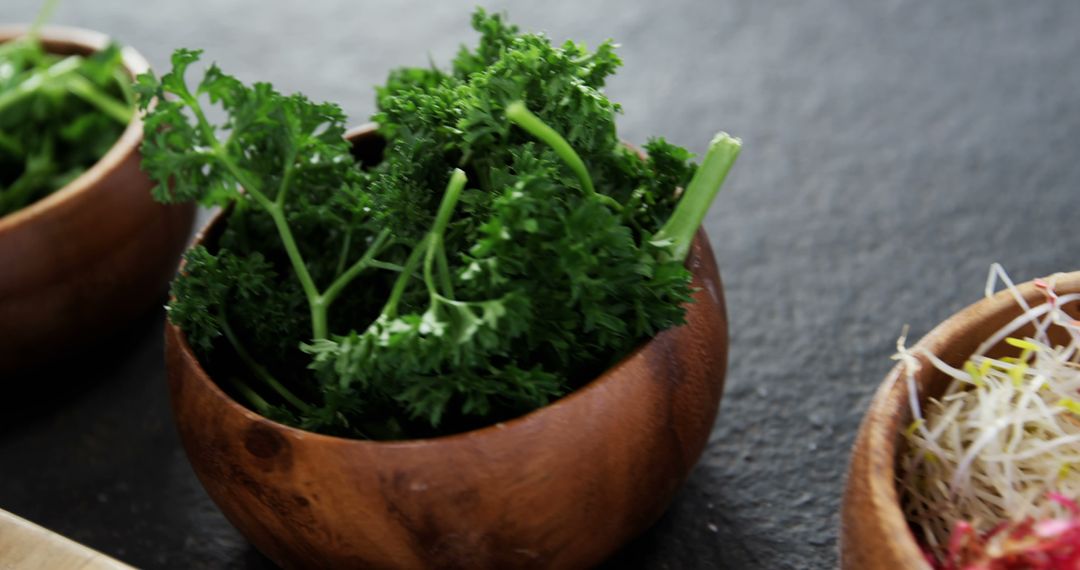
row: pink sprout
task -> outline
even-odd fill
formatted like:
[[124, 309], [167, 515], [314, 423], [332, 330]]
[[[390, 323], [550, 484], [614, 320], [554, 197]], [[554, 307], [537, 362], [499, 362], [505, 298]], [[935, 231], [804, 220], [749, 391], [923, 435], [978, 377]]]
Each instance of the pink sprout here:
[[1080, 570], [1080, 505], [1075, 501], [1057, 493], [1049, 493], [1048, 498], [1062, 505], [1070, 514], [1064, 518], [1055, 518], [1038, 521], [1026, 519], [1019, 522], [1000, 525], [981, 536], [968, 521], [959, 521], [954, 525], [945, 560], [937, 562], [934, 566], [939, 570]]

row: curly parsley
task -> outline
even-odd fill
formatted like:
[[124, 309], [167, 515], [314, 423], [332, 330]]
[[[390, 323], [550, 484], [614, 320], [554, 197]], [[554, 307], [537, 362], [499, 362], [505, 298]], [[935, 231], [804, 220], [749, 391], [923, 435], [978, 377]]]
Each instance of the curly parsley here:
[[[217, 242], [189, 251], [185, 272], [175, 281], [168, 317], [183, 329], [203, 360], [257, 410], [275, 419], [315, 431], [371, 438], [421, 437], [476, 427], [533, 410], [587, 382], [653, 334], [683, 322], [684, 304], [690, 300], [690, 274], [682, 264], [693, 235], [740, 149], [738, 141], [724, 135], [715, 139], [701, 168], [695, 168], [687, 151], [657, 138], [647, 144], [645, 161], [617, 139], [614, 119], [620, 108], [600, 91], [620, 62], [610, 41], [592, 52], [572, 41], [556, 47], [544, 35], [523, 33], [479, 9], [472, 20], [481, 37], [478, 48], [461, 50], [450, 70], [405, 68], [394, 71], [377, 93], [379, 132], [387, 144], [377, 165], [359, 165], [343, 135], [346, 118], [337, 106], [279, 93], [266, 83], [245, 85], [211, 65], [198, 85], [189, 86], [184, 74], [200, 57], [199, 51], [176, 50], [172, 71], [159, 79], [143, 74], [135, 87], [147, 112], [144, 167], [159, 184], [154, 195], [163, 202], [196, 200], [205, 205], [231, 205], [226, 227]], [[225, 118], [216, 124], [208, 119], [207, 106], [219, 106]]]

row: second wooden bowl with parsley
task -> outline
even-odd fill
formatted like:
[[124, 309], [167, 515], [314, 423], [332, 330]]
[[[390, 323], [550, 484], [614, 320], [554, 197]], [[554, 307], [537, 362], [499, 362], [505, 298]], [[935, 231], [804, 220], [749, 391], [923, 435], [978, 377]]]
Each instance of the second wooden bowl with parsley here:
[[149, 64], [133, 49], [115, 47], [103, 33], [73, 28], [49, 27], [39, 30], [20, 26], [0, 28], [0, 343], [0, 377], [26, 372], [36, 365], [55, 360], [86, 344], [88, 329], [99, 339], [118, 329], [160, 300], [190, 233], [195, 208], [191, 205], [162, 205], [149, 198], [152, 182], [139, 168], [142, 127], [129, 92], [134, 76], [147, 70]]
[[[476, 12], [474, 26], [483, 36], [477, 49], [461, 51], [451, 70], [400, 69], [378, 91], [378, 127], [346, 135], [340, 108], [278, 93], [265, 84], [245, 85], [212, 66], [195, 86], [184, 77], [200, 52], [177, 50], [171, 74], [139, 77], [141, 100], [159, 102], [147, 118], [146, 168], [161, 183], [154, 195], [166, 202], [195, 200], [229, 206], [188, 254], [174, 286], [166, 338], [171, 393], [178, 428], [197, 475], [228, 518], [271, 558], [290, 567], [579, 567], [597, 563], [657, 518], [695, 462], [708, 437], [721, 392], [727, 347], [722, 291], [712, 254], [698, 227], [740, 149], [738, 141], [721, 134], [696, 169], [685, 150], [658, 139], [646, 143], [647, 158], [618, 141], [613, 123], [617, 108], [599, 89], [619, 63], [609, 42], [592, 52], [574, 43], [555, 46], [543, 35], [521, 33], [498, 17]], [[227, 118], [214, 124], [205, 102], [220, 103]]]

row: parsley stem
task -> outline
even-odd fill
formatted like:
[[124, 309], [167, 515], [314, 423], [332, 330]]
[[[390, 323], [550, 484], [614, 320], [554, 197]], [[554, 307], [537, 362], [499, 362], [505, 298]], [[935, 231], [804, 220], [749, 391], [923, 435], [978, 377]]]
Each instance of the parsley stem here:
[[260, 364], [252, 358], [235, 334], [222, 311], [219, 315], [219, 323], [224, 334], [236, 353], [254, 375], [265, 383], [276, 392], [285, 400], [304, 413], [310, 413], [310, 406], [296, 396], [277, 380]]
[[49, 85], [62, 85], [72, 94], [95, 106], [108, 116], [123, 124], [130, 122], [134, 113], [133, 109], [100, 89], [84, 77], [76, 73], [83, 60], [81, 56], [69, 56], [53, 64], [43, 71], [34, 73], [13, 88], [6, 91], [0, 97], [0, 111], [30, 96]]
[[300, 252], [282, 208], [274, 203], [266, 203], [262, 206], [270, 215], [274, 222], [287, 255], [308, 300], [312, 323], [313, 339], [325, 339], [327, 335], [326, 310], [323, 301]]
[[360, 259], [336, 278], [334, 282], [322, 293], [322, 310], [326, 311], [341, 292], [359, 273], [370, 266], [373, 259], [382, 249], [386, 242], [390, 238], [391, 230], [384, 228], [376, 237]]
[[577, 176], [584, 190], [589, 194], [597, 196], [605, 203], [617, 211], [622, 211], [622, 205], [617, 201], [609, 196], [596, 192], [589, 173], [582, 159], [564, 138], [541, 119], [527, 109], [523, 102], [517, 101], [507, 105], [505, 113], [509, 120], [549, 146]]
[[445, 249], [442, 245], [443, 240], [440, 239], [439, 255], [437, 256], [436, 260], [440, 282], [444, 294], [450, 297], [454, 297], [452, 282], [450, 278], [450, 274], [448, 265], [448, 261]]
[[295, 150], [288, 155], [288, 156], [285, 162], [285, 168], [277, 194], [275, 197], [275, 203], [280, 207], [284, 205], [285, 198], [294, 172], [294, 164], [296, 156]]
[[655, 244], [666, 248], [671, 259], [684, 260], [690, 249], [690, 245], [710, 206], [739, 154], [742, 141], [722, 132], [714, 137], [703, 161], [688, 185], [670, 218], [650, 240]]
[[131, 121], [134, 113], [133, 109], [114, 98], [101, 90], [83, 76], [77, 74], [73, 74], [66, 78], [66, 86], [70, 92], [87, 102], [96, 107], [111, 118], [125, 125]]
[[52, 82], [76, 71], [83, 60], [80, 56], [69, 56], [53, 64], [43, 71], [35, 73], [14, 87], [5, 91], [0, 97], [0, 111], [4, 111], [8, 107], [33, 94], [40, 89]]
[[336, 274], [339, 275], [344, 272], [351, 244], [352, 232], [352, 228], [346, 228], [342, 247], [336, 268]]
[[402, 266], [397, 264], [373, 259], [370, 261], [369, 266], [375, 268], [382, 269], [395, 272], [402, 272], [405, 268]]
[[430, 232], [416, 245], [402, 268], [401, 272], [394, 284], [387, 302], [381, 312], [382, 315], [391, 318], [396, 317], [397, 306], [408, 284], [427, 249], [427, 245], [431, 237]]
[[45, 0], [31, 25], [27, 35], [36, 41], [39, 36], [41, 28], [50, 20], [55, 9], [60, 0]]
[[326, 339], [329, 333], [328, 328], [328, 313], [324, 304], [320, 298], [317, 297], [313, 300], [309, 299], [309, 307], [312, 323], [312, 331], [313, 339], [317, 340]]
[[[445, 255], [443, 247], [443, 236], [454, 209], [467, 180], [466, 174], [460, 169], [455, 169], [452, 174], [445, 190], [430, 233], [425, 254], [423, 271], [425, 283], [429, 291], [433, 296], [437, 293], [432, 271], [433, 264], [438, 253]], [[445, 295], [450, 295], [450, 291], [443, 291]]]
[[266, 415], [270, 407], [269, 403], [255, 392], [252, 388], [235, 376], [230, 375], [226, 375], [226, 377], [237, 391], [262, 415]]
[[454, 169], [441, 202], [432, 228], [413, 249], [401, 270], [400, 274], [394, 284], [390, 296], [379, 317], [396, 318], [397, 306], [409, 282], [422, 259], [424, 263], [423, 271], [425, 283], [431, 296], [438, 296], [433, 283], [431, 272], [431, 266], [436, 250], [441, 247], [442, 237], [455, 206], [467, 180], [465, 173], [460, 169]]
[[132, 87], [132, 78], [124, 67], [120, 67], [114, 71], [114, 80], [119, 87], [122, 94], [123, 101], [133, 109], [136, 107], [136, 101], [135, 94]]

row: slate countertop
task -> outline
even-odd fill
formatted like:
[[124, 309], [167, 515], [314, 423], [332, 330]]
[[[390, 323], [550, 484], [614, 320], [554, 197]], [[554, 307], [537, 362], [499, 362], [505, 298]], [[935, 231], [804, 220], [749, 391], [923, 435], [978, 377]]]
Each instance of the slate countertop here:
[[[551, 0], [541, 3], [490, 2], [524, 28], [596, 44], [609, 36], [619, 41], [625, 65], [607, 91], [625, 107], [619, 134], [634, 143], [659, 134], [700, 153], [719, 128], [744, 138], [744, 153], [706, 222], [724, 278], [731, 322], [731, 365], [720, 417], [702, 460], [664, 518], [609, 565], [621, 568], [826, 568], [836, 566], [839, 503], [850, 445], [870, 397], [889, 367], [895, 340], [905, 323], [919, 336], [948, 315], [979, 298], [989, 264], [1001, 261], [1017, 281], [1076, 268], [1080, 262], [1080, 167], [1075, 142], [1080, 132], [1080, 3], [1068, 0], [1021, 3], [1003, 0], [747, 2], [648, 2]], [[137, 321], [95, 358], [60, 364], [21, 386], [6, 386], [0, 396], [0, 507], [127, 562], [144, 568], [265, 568], [268, 564], [224, 519], [194, 478], [170, 421], [162, 360], [160, 309]], [[358, 125], [373, 111], [373, 89], [392, 67], [448, 61], [462, 42], [475, 42], [467, 22], [473, 1], [372, 3], [341, 0], [218, 0], [69, 2], [58, 9], [54, 22], [104, 31], [141, 51], [160, 70], [174, 47], [201, 47], [228, 72], [341, 104]], [[5, 0], [0, 22], [31, 21], [38, 0]]]

